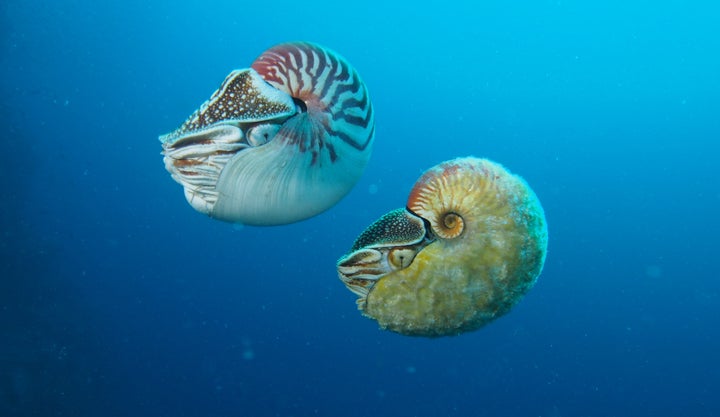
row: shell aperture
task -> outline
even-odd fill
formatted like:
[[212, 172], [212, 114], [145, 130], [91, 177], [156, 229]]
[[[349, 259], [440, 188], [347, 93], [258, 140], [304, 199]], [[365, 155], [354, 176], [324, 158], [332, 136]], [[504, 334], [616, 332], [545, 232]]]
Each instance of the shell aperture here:
[[383, 216], [366, 229], [357, 239], [349, 254], [342, 258], [338, 263], [338, 269], [341, 279], [349, 289], [359, 296], [358, 305], [364, 304], [370, 289], [379, 278], [391, 271], [407, 267], [419, 250], [428, 243], [426, 230], [422, 219], [408, 212], [404, 209], [396, 209]]
[[251, 225], [278, 225], [304, 220], [330, 208], [349, 192], [361, 175], [370, 156], [374, 139], [374, 113], [366, 87], [355, 70], [339, 54], [315, 44], [298, 42], [276, 45], [260, 55], [249, 68], [231, 72], [216, 92], [175, 131], [160, 137], [163, 148], [165, 166], [175, 180], [184, 187], [186, 199], [195, 210], [220, 220]]
[[[341, 280], [359, 296], [358, 305], [363, 314], [377, 321], [381, 327], [405, 335], [434, 337], [459, 334], [477, 329], [508, 312], [534, 284], [542, 269], [547, 249], [547, 228], [543, 210], [537, 197], [524, 180], [492, 161], [470, 157], [446, 161], [425, 172], [412, 189], [405, 209], [392, 210], [387, 216], [421, 226], [423, 231], [403, 233], [407, 228], [377, 227], [385, 216], [368, 228], [356, 242], [350, 252], [338, 261], [338, 272]], [[393, 253], [400, 254], [401, 258], [393, 262]]]

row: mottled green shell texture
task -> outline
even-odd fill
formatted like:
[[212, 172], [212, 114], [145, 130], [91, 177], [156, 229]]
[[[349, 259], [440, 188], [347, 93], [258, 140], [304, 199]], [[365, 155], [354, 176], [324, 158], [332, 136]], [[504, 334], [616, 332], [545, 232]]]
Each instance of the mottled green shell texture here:
[[[459, 334], [477, 329], [510, 311], [535, 283], [542, 269], [547, 251], [548, 235], [544, 212], [537, 197], [524, 180], [492, 161], [476, 158], [461, 158], [442, 163], [423, 174], [412, 190], [405, 209], [393, 211], [374, 224], [357, 240], [350, 253], [338, 261], [338, 272], [344, 283], [359, 296], [358, 305], [363, 314], [377, 321], [382, 328], [406, 335], [433, 337]], [[409, 219], [403, 222], [423, 226], [424, 232], [421, 239], [417, 230], [407, 234], [407, 227], [378, 227], [388, 221], [384, 218], [400, 219], [399, 211]]]

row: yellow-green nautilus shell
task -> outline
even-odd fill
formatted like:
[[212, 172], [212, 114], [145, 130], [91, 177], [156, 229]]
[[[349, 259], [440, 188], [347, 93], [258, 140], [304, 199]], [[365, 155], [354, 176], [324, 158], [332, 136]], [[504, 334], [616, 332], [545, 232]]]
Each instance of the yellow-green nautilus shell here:
[[425, 172], [412, 189], [405, 209], [394, 210], [377, 220], [360, 235], [349, 252], [338, 261], [339, 276], [349, 289], [359, 296], [358, 307], [367, 316], [376, 320], [382, 328], [406, 335], [433, 337], [458, 334], [477, 329], [509, 311], [534, 284], [542, 269], [546, 255], [548, 236], [544, 212], [537, 197], [524, 180], [492, 161], [469, 157], [444, 162]]
[[366, 87], [353, 67], [337, 53], [313, 43], [295, 42], [277, 45], [263, 52], [249, 68], [232, 71], [215, 93], [176, 130], [161, 137], [165, 166], [175, 180], [183, 186], [186, 199], [195, 210], [220, 220], [251, 225], [279, 225], [303, 220], [327, 210], [347, 194], [360, 177], [370, 156], [374, 137], [374, 112]]

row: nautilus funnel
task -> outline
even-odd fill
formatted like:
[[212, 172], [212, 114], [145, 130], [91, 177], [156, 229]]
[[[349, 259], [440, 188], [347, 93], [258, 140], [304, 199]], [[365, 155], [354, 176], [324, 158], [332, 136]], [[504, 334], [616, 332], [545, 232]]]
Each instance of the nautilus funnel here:
[[231, 72], [216, 92], [176, 130], [160, 137], [163, 149], [165, 167], [176, 181], [184, 187], [186, 199], [195, 210], [220, 220], [251, 225], [276, 225], [296, 222], [316, 215], [330, 208], [349, 192], [361, 175], [370, 156], [374, 138], [374, 113], [367, 89], [357, 73], [346, 60], [331, 50], [312, 43], [298, 42], [277, 45], [262, 53], [249, 68]]
[[534, 284], [542, 269], [546, 255], [548, 236], [544, 212], [537, 197], [524, 180], [490, 160], [467, 157], [444, 162], [425, 172], [412, 189], [405, 208], [392, 211], [375, 222], [360, 235], [349, 252], [338, 261], [339, 278], [359, 297], [358, 306], [364, 315], [376, 320], [381, 327], [405, 335], [434, 337], [459, 334], [477, 329], [508, 312]]

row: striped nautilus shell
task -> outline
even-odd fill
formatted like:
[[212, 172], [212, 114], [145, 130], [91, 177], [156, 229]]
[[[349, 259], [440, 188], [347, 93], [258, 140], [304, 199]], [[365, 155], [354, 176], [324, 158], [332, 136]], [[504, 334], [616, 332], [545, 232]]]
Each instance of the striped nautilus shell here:
[[184, 187], [186, 199], [195, 210], [221, 220], [252, 225], [276, 225], [300, 221], [325, 211], [347, 194], [360, 177], [370, 156], [374, 135], [374, 114], [367, 90], [357, 73], [344, 58], [329, 50], [311, 43], [288, 43], [275, 46], [261, 54], [248, 69], [236, 70], [230, 73], [217, 91], [174, 132], [161, 136], [165, 166], [175, 180]]
[[349, 253], [338, 261], [339, 277], [349, 289], [359, 296], [358, 307], [367, 316], [376, 320], [382, 327], [401, 334], [428, 337], [454, 335], [477, 329], [509, 311], [534, 284], [542, 269], [546, 254], [548, 234], [543, 210], [537, 197], [524, 180], [489, 160], [469, 157], [443, 162], [424, 173], [411, 191], [406, 208], [391, 211], [367, 228], [355, 242]]

